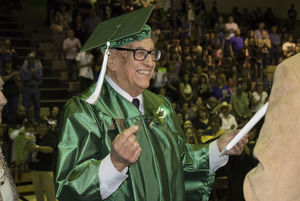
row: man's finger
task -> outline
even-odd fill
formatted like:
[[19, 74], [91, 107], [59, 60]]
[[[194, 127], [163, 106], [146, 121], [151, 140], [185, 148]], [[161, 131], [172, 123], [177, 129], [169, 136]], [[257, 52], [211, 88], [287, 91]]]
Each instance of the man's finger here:
[[134, 135], [132, 135], [128, 137], [127, 140], [128, 142], [133, 143], [135, 140], [136, 142], [136, 136]]
[[121, 145], [122, 144], [131, 136], [138, 130], [138, 126], [134, 125], [134, 126], [129, 127], [131, 128], [126, 129], [121, 133], [118, 135], [118, 141]]
[[131, 135], [128, 139], [127, 137], [127, 140], [123, 142], [125, 143], [122, 144], [124, 148], [125, 146], [127, 150], [128, 148], [128, 151], [134, 152], [136, 148], [134, 148], [138, 145], [139, 147], [138, 141], [137, 143], [135, 135]]
[[142, 150], [140, 146], [135, 152], [132, 158], [132, 161], [133, 163], [137, 161], [139, 157]]
[[129, 150], [133, 153], [135, 153], [135, 152], [139, 147], [140, 149], [140, 146], [138, 142], [136, 141], [134, 142], [130, 145], [130, 146]]

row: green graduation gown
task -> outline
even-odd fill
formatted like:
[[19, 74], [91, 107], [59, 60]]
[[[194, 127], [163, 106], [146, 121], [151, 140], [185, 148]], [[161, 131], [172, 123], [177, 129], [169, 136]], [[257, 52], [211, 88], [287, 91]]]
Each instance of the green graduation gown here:
[[[111, 201], [177, 201], [208, 200], [214, 176], [209, 174], [209, 164], [208, 145], [193, 145], [185, 143], [183, 130], [177, 120], [177, 116], [168, 100], [164, 97], [146, 90], [142, 92], [143, 97], [145, 114], [143, 116], [136, 107], [120, 95], [105, 81], [101, 93], [101, 97], [94, 105], [88, 104], [85, 100], [94, 90], [94, 85], [80, 95], [73, 97], [66, 103], [60, 125], [60, 138], [58, 149], [56, 184], [56, 195], [60, 201], [80, 200], [97, 201], [103, 200], [100, 194], [98, 171], [101, 160], [110, 153], [111, 145], [116, 135], [132, 125], [138, 125], [139, 129], [136, 134], [136, 138], [142, 148], [141, 154], [137, 162], [129, 166], [128, 177], [112, 195], [105, 199]], [[168, 114], [158, 122], [158, 118], [153, 119], [158, 108], [163, 108]]]

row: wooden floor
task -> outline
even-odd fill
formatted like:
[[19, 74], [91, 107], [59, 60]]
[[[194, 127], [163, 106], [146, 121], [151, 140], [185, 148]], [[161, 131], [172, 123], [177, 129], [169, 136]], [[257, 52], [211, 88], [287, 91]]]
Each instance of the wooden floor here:
[[[32, 182], [31, 173], [29, 172], [25, 172], [21, 173], [21, 177], [17, 176], [19, 175], [15, 175], [15, 181], [17, 188], [17, 190], [20, 196], [19, 200], [28, 201], [36, 201], [36, 198], [34, 194], [34, 188]], [[46, 198], [46, 196], [44, 200], [48, 200]]]
[[[35, 195], [27, 195], [29, 196], [24, 196], [25, 199], [29, 201], [36, 201], [36, 199]], [[19, 201], [25, 200], [23, 199], [19, 199]]]
[[[14, 177], [17, 189], [18, 192], [21, 197], [23, 196], [25, 199], [30, 200], [35, 200], [34, 192], [34, 190], [32, 182], [31, 173], [29, 172], [22, 172], [20, 176], [17, 174], [14, 175]], [[29, 199], [29, 197], [30, 197], [34, 198], [34, 199]]]

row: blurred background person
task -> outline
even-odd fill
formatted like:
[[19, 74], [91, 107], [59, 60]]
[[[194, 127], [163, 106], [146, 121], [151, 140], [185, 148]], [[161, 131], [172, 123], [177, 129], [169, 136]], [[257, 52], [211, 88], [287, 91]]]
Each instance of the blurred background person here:
[[74, 31], [71, 29], [70, 28], [67, 32], [68, 37], [63, 41], [63, 49], [67, 66], [68, 74], [68, 78], [70, 82], [74, 81], [73, 76], [73, 70], [76, 65], [76, 57], [79, 52], [79, 51], [81, 48], [81, 44], [79, 39], [74, 36]]
[[13, 64], [12, 60], [8, 58], [8, 59], [5, 60], [4, 67], [2, 75], [2, 78], [4, 82], [3, 88], [3, 92], [8, 101], [8, 103], [4, 106], [3, 113], [4, 114], [3, 121], [5, 123], [7, 123], [8, 119], [12, 117], [10, 116], [15, 116], [17, 112], [19, 101], [20, 91], [19, 89], [20, 85], [20, 81], [19, 72], [17, 72], [13, 65]]
[[36, 122], [39, 121], [40, 115], [40, 92], [39, 85], [41, 84], [42, 80], [42, 69], [39, 65], [35, 64], [35, 55], [31, 53], [28, 56], [28, 65], [23, 65], [21, 68], [20, 76], [23, 86], [23, 104], [26, 109], [26, 114], [28, 119], [29, 118], [30, 120], [30, 115], [29, 115], [31, 103], [33, 103], [34, 111], [34, 119]]
[[[14, 181], [8, 167], [5, 159], [3, 155], [1, 145], [0, 148], [0, 184], [1, 182], [0, 189], [0, 200], [11, 201], [18, 201], [18, 195]], [[4, 106], [7, 102], [7, 101], [1, 90], [4, 83], [0, 75], [0, 125], [2, 122], [2, 111]]]
[[24, 149], [32, 154], [37, 152], [36, 158], [29, 163], [29, 168], [31, 171], [34, 190], [37, 201], [43, 201], [45, 195], [48, 201], [56, 201], [55, 195], [54, 182], [54, 174], [55, 156], [57, 144], [57, 140], [55, 136], [51, 131], [50, 127], [47, 120], [41, 119], [38, 125], [38, 132], [36, 136], [36, 144], [27, 144]]
[[79, 70], [79, 74], [80, 87], [80, 91], [82, 91], [89, 87], [92, 83], [94, 79], [93, 69], [94, 61], [94, 56], [89, 52], [91, 51], [84, 51], [86, 52], [82, 52], [78, 53], [76, 57], [77, 67]]

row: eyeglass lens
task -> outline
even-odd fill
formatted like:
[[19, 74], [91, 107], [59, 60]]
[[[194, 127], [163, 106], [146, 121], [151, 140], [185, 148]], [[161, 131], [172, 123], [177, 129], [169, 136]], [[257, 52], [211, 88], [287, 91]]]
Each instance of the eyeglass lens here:
[[134, 53], [135, 59], [141, 61], [146, 59], [149, 53], [151, 56], [152, 60], [156, 61], [160, 59], [160, 55], [161, 55], [160, 51], [155, 50], [149, 51], [142, 49], [138, 49], [134, 51]]

